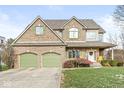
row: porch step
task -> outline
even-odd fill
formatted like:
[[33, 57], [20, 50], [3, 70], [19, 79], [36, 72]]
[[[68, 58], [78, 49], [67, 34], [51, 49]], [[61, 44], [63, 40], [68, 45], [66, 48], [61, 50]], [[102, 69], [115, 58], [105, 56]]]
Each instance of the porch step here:
[[92, 67], [102, 67], [102, 65], [100, 63], [96, 62], [94, 62], [94, 63], [89, 66]]

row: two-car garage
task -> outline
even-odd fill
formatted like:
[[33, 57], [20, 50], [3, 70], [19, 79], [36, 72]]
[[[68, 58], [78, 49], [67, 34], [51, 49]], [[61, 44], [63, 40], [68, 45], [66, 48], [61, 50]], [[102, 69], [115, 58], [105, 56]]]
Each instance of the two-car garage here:
[[[45, 53], [41, 55], [41, 61], [39, 62], [42, 62], [42, 67], [60, 67], [60, 60], [61, 62], [60, 58], [60, 54], [49, 52], [47, 53]], [[33, 53], [23, 53], [25, 54], [21, 54], [20, 57], [20, 67], [22, 68], [26, 68], [33, 67], [38, 68], [38, 55]]]

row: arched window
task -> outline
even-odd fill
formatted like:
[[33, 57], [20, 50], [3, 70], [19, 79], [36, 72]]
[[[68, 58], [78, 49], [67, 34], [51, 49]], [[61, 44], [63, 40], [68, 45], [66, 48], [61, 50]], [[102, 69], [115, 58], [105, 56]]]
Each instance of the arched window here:
[[78, 38], [78, 29], [76, 28], [73, 28], [69, 29], [69, 38]]

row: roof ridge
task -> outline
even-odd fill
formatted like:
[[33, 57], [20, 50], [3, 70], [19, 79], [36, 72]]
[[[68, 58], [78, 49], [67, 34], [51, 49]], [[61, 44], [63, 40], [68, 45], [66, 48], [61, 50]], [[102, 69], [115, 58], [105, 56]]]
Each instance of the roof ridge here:
[[68, 19], [42, 19], [45, 20], [70, 20]]
[[[42, 19], [45, 20], [70, 20], [68, 19]], [[77, 19], [80, 20], [94, 20], [92, 19]]]

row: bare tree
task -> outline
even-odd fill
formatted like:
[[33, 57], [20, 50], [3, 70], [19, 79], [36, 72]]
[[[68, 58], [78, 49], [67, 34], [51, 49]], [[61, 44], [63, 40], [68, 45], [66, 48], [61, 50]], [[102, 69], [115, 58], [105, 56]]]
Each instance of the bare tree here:
[[[110, 34], [108, 36], [107, 40], [113, 44], [118, 45], [119, 43], [119, 38], [118, 34], [115, 33], [114, 35]], [[117, 46], [113, 48], [118, 48], [118, 46]]]
[[117, 25], [121, 25], [119, 26], [124, 25], [120, 23], [123, 23], [124, 19], [124, 5], [118, 5], [115, 10], [113, 14], [114, 20], [117, 24]]
[[121, 32], [120, 37], [122, 48], [124, 51], [124, 32]]
[[121, 42], [120, 42], [122, 46], [122, 49], [124, 49], [124, 5], [118, 5], [115, 10], [113, 14], [114, 21], [117, 26], [119, 26], [121, 32], [119, 37]]

